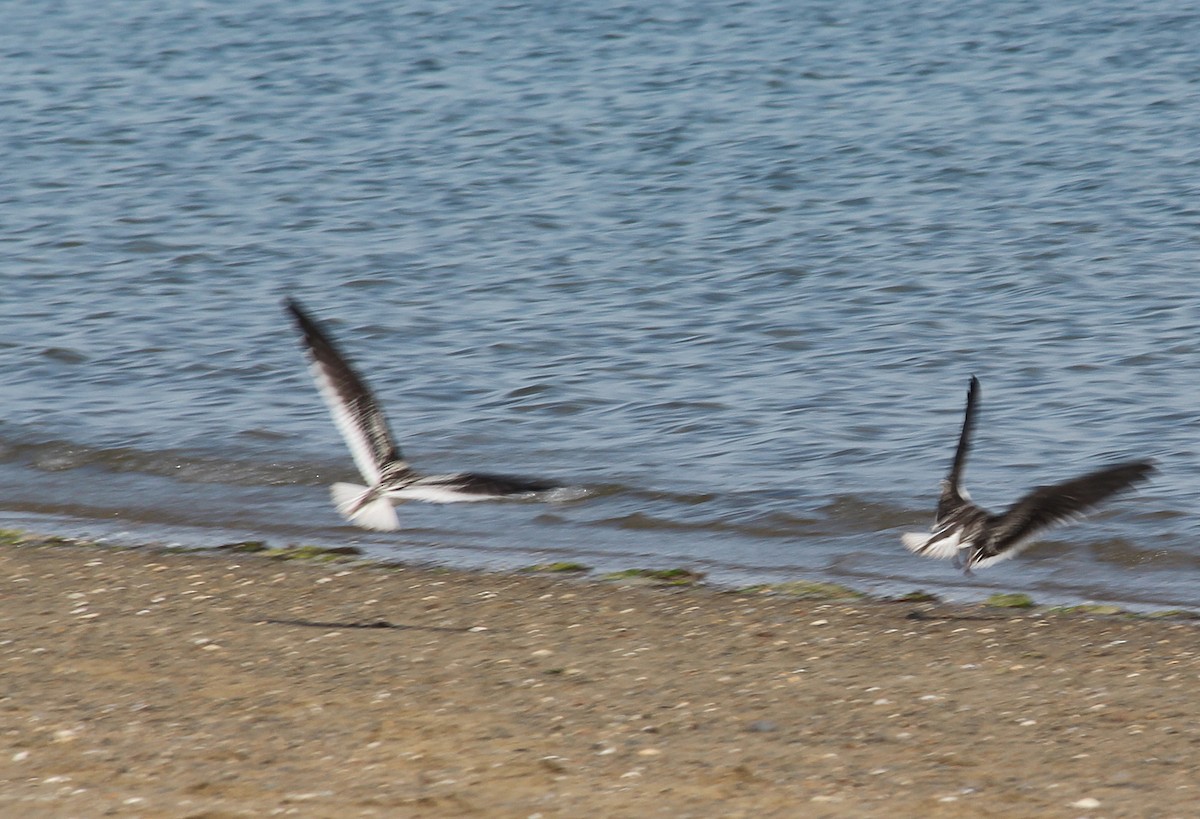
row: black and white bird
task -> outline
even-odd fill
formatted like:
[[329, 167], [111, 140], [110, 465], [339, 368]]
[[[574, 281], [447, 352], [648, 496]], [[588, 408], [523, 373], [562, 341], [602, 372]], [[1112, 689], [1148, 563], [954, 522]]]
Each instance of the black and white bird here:
[[964, 422], [951, 469], [941, 485], [941, 492], [931, 533], [903, 533], [902, 540], [907, 549], [917, 554], [939, 559], [953, 558], [955, 565], [969, 574], [973, 568], [985, 567], [1018, 554], [1036, 535], [1049, 527], [1079, 518], [1108, 498], [1147, 478], [1156, 468], [1149, 460], [1130, 461], [1103, 468], [1065, 482], [1035, 488], [1001, 514], [993, 514], [974, 504], [961, 482], [975, 421], [980, 390], [978, 379], [972, 376], [967, 398]]
[[331, 495], [339, 513], [357, 526], [378, 531], [393, 531], [401, 528], [392, 501], [406, 499], [443, 503], [540, 496], [563, 487], [546, 481], [479, 473], [459, 473], [447, 475], [419, 475], [404, 459], [392, 436], [385, 416], [367, 385], [341, 354], [332, 340], [295, 300], [287, 299], [284, 305], [299, 327], [310, 362], [310, 371], [339, 431], [347, 444], [366, 486], [338, 482], [331, 485]]

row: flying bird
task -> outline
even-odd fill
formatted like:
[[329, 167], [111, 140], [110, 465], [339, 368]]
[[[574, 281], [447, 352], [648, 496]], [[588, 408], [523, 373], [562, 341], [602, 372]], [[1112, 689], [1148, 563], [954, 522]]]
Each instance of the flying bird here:
[[563, 487], [551, 482], [499, 475], [466, 472], [447, 475], [422, 475], [414, 471], [405, 460], [391, 433], [384, 414], [366, 383], [347, 361], [329, 336], [294, 299], [286, 299], [285, 306], [300, 330], [314, 380], [365, 482], [366, 486], [340, 482], [331, 485], [331, 495], [338, 512], [355, 525], [377, 531], [393, 531], [401, 528], [392, 501], [406, 499], [443, 503], [538, 496]]
[[972, 375], [967, 397], [964, 421], [951, 469], [941, 484], [941, 492], [931, 533], [903, 533], [902, 540], [907, 549], [917, 554], [939, 559], [953, 558], [954, 565], [969, 575], [972, 569], [986, 567], [1017, 554], [1030, 544], [1032, 538], [1049, 527], [1080, 518], [1108, 498], [1149, 477], [1155, 468], [1151, 461], [1142, 460], [1119, 463], [1058, 484], [1036, 487], [1001, 514], [994, 514], [974, 504], [961, 482], [975, 421], [980, 391], [979, 380]]

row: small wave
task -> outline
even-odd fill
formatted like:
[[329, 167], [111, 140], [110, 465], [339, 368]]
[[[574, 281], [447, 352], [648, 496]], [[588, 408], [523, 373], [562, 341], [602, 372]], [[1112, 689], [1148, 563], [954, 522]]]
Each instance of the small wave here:
[[19, 463], [43, 472], [61, 472], [89, 468], [115, 473], [136, 473], [170, 478], [184, 482], [250, 486], [273, 485], [321, 485], [335, 477], [333, 473], [324, 475], [310, 465], [225, 459], [201, 455], [192, 452], [169, 450], [147, 451], [129, 447], [93, 447], [60, 440], [37, 442], [14, 442], [0, 440], [0, 463]]
[[593, 525], [604, 526], [636, 531], [651, 530], [706, 532], [747, 536], [755, 538], [792, 539], [804, 537], [823, 536], [833, 534], [822, 520], [778, 513], [747, 521], [712, 519], [688, 521], [678, 520], [637, 512], [617, 517], [611, 517], [596, 521]]
[[905, 525], [914, 525], [927, 524], [932, 515], [932, 509], [919, 514], [905, 508], [855, 495], [839, 495], [817, 509], [832, 522], [846, 526], [852, 531], [878, 531]]
[[1117, 537], [1089, 543], [1087, 548], [1092, 558], [1100, 562], [1124, 567], [1165, 571], [1184, 569], [1195, 571], [1200, 568], [1200, 557], [1179, 551], [1159, 548], [1143, 548], [1124, 538]]
[[593, 491], [585, 487], [576, 487], [568, 486], [566, 487], [558, 487], [539, 493], [539, 499], [546, 502], [555, 503], [564, 503], [581, 500], [589, 497], [593, 495]]

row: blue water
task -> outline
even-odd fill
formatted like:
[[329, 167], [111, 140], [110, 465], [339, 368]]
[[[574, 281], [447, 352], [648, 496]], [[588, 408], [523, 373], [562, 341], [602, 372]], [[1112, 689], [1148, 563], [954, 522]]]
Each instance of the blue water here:
[[[128, 542], [357, 543], [376, 556], [495, 568], [566, 558], [605, 568], [690, 565], [724, 584], [815, 576], [885, 593], [926, 587], [962, 600], [1014, 588], [1051, 600], [1100, 599], [1200, 606], [1200, 296], [1200, 13], [1169, 2], [833, 2], [492, 4], [221, 0], [144, 4], [67, 0], [6, 6], [0, 17], [0, 146], [0, 524]], [[378, 393], [409, 459], [424, 471], [471, 469], [555, 478], [593, 489], [590, 499], [566, 504], [403, 505], [404, 532], [383, 536], [345, 527], [327, 501], [326, 484], [353, 477], [353, 466], [312, 385], [280, 301], [290, 293], [326, 322]], [[1153, 482], [972, 580], [903, 551], [898, 532], [927, 525], [957, 434], [969, 374], [983, 381], [983, 410], [967, 481], [977, 501], [1000, 509], [1026, 490], [1121, 458], [1154, 456], [1162, 469]]]

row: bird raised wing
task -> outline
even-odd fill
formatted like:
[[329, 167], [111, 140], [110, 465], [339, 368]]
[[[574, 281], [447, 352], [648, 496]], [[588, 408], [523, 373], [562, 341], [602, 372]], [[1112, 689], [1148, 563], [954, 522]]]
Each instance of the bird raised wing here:
[[385, 472], [393, 473], [407, 469], [399, 449], [394, 442], [385, 416], [367, 385], [341, 354], [334, 343], [294, 299], [287, 299], [284, 304], [300, 328], [310, 361], [310, 371], [338, 429], [350, 450], [358, 470], [369, 485], [377, 486]]

